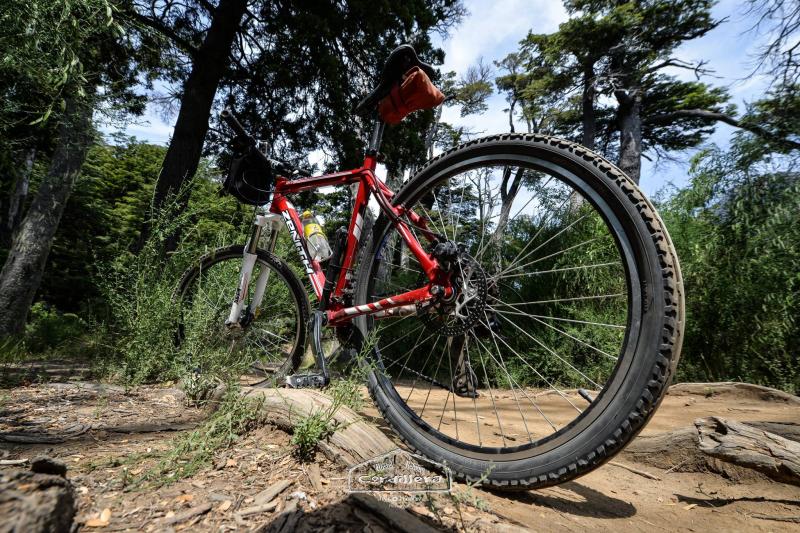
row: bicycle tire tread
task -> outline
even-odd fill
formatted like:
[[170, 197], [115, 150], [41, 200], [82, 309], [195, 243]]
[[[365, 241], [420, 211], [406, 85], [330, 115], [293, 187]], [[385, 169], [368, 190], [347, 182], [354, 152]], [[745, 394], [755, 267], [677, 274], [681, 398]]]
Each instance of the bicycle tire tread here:
[[[499, 480], [487, 477], [482, 484], [501, 491], [527, 490], [561, 484], [591, 471], [608, 461], [636, 436], [650, 418], [662, 400], [675, 372], [680, 357], [684, 319], [683, 298], [683, 286], [679, 263], [670, 237], [663, 222], [650, 201], [641, 192], [636, 184], [616, 166], [601, 156], [577, 143], [556, 137], [540, 134], [506, 133], [484, 137], [469, 141], [442, 153], [428, 161], [417, 173], [422, 174], [428, 169], [454, 153], [465, 148], [493, 142], [514, 141], [525, 141], [568, 152], [591, 164], [617, 186], [634, 206], [646, 225], [657, 251], [663, 283], [665, 314], [659, 346], [659, 354], [651, 371], [651, 377], [645, 390], [640, 393], [635, 407], [606, 440], [592, 451], [553, 472], [516, 480]], [[376, 406], [407, 447], [415, 453], [425, 454], [410, 443], [387, 415], [388, 408], [376, 400]], [[417, 185], [412, 177], [397, 192], [396, 197], [402, 197], [405, 189]], [[453, 472], [454, 478], [467, 482], [474, 482], [478, 480], [459, 472]], [[370, 395], [376, 399], [375, 385], [370, 384]]]

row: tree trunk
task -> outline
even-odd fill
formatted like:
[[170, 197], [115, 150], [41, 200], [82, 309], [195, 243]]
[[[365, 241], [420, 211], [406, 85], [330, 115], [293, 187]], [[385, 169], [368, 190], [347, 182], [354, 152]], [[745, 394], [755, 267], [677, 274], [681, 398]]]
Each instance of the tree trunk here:
[[513, 119], [515, 107], [517, 102], [517, 98], [511, 98], [508, 112], [509, 114], [509, 130], [511, 133], [515, 133], [514, 121]]
[[433, 122], [427, 132], [425, 140], [425, 151], [429, 159], [433, 158], [435, 142], [439, 127], [443, 110], [443, 105], [440, 105], [435, 109]]
[[583, 80], [582, 103], [582, 145], [594, 151], [595, 141], [596, 121], [594, 105], [595, 92], [594, 85], [594, 74], [593, 63], [584, 65]]
[[83, 164], [91, 138], [91, 106], [69, 99], [63, 120], [59, 127], [57, 145], [50, 167], [34, 199], [15, 236], [7, 259], [0, 274], [0, 337], [19, 333], [23, 331], [28, 312], [40, 283], [52, 242], [73, 186]]
[[488, 246], [491, 247], [491, 252], [494, 256], [494, 265], [499, 273], [502, 269], [502, 252], [501, 239], [505, 231], [510, 215], [510, 211], [520, 187], [525, 171], [524, 167], [519, 167], [512, 177], [512, 171], [511, 167], [506, 167], [500, 187], [501, 207], [496, 227], [491, 237]]
[[640, 179], [642, 146], [641, 94], [640, 88], [614, 91], [618, 102], [617, 119], [620, 135], [620, 142], [618, 166], [625, 173], [638, 185]]
[[19, 224], [22, 218], [23, 207], [28, 193], [30, 177], [36, 154], [36, 148], [30, 148], [26, 154], [25, 159], [24, 166], [22, 170], [15, 179], [13, 188], [9, 202], [5, 231], [3, 232], [2, 245], [9, 246], [12, 241], [13, 235]]
[[[213, 15], [212, 21], [205, 38], [193, 60], [192, 69], [183, 87], [180, 109], [171, 140], [154, 192], [153, 203], [154, 213], [158, 213], [170, 195], [178, 193], [185, 182], [193, 177], [197, 169], [208, 127], [210, 113], [219, 83], [228, 67], [230, 51], [247, 6], [247, 0], [221, 0]], [[137, 247], [141, 248], [149, 234], [150, 227], [145, 227]], [[179, 205], [185, 206], [187, 198], [182, 198]], [[174, 242], [168, 248], [174, 248]]]

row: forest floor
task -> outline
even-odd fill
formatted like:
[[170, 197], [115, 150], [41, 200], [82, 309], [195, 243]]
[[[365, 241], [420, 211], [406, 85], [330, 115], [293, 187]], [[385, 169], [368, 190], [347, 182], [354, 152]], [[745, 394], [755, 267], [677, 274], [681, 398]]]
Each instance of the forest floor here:
[[[427, 524], [437, 529], [479, 531], [549, 531], [618, 530], [647, 531], [797, 531], [797, 524], [789, 521], [800, 516], [800, 487], [773, 482], [759, 475], [727, 476], [709, 471], [682, 472], [679, 464], [663, 469], [637, 463], [631, 454], [622, 453], [610, 463], [590, 474], [557, 487], [517, 493], [498, 493], [454, 483], [453, 494], [440, 494], [409, 505], [405, 514], [418, 522], [396, 523], [348, 494], [347, 470], [318, 453], [314, 462], [299, 462], [292, 453], [291, 435], [267, 425], [248, 432], [232, 447], [216, 451], [209, 463], [190, 476], [165, 485], [135, 485], [134, 481], [168, 455], [178, 439], [199, 425], [209, 414], [199, 408], [187, 407], [182, 391], [166, 386], [141, 386], [128, 391], [121, 387], [89, 382], [71, 365], [47, 365], [45, 383], [24, 383], [0, 390], [0, 458], [3, 463], [45, 455], [64, 461], [78, 497], [77, 521], [90, 531], [174, 531], [277, 530], [290, 528], [299, 531], [389, 531]], [[691, 393], [674, 389], [641, 435], [652, 435], [691, 426], [696, 418], [714, 415], [744, 422], [762, 421], [798, 424], [799, 404], [734, 388]], [[271, 509], [256, 512], [265, 490], [280, 482], [286, 486], [274, 500]], [[367, 404], [362, 416], [382, 426], [372, 405]], [[26, 435], [51, 442], [25, 443]]]

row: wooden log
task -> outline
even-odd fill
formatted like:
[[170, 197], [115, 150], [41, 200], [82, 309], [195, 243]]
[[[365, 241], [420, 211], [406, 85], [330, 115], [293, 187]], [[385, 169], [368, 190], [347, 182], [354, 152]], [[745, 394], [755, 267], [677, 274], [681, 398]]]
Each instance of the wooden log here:
[[624, 449], [623, 456], [634, 462], [666, 470], [689, 472], [705, 471], [708, 469], [706, 456], [699, 451], [697, 445], [697, 432], [694, 427], [687, 427], [668, 432], [648, 436], [639, 435]]
[[757, 429], [742, 423], [717, 417], [710, 417], [696, 420], [695, 425], [699, 436], [698, 447], [700, 451], [712, 457], [738, 465], [756, 470], [775, 480], [800, 486], [800, 443], [795, 442], [761, 429]]
[[0, 529], [0, 533], [23, 532], [68, 532], [72, 529], [76, 506], [76, 499], [71, 483], [64, 476], [13, 469], [0, 470]]
[[379, 517], [389, 526], [389, 530], [400, 531], [410, 531], [422, 533], [435, 532], [436, 530], [412, 514], [404, 510], [381, 501], [372, 496], [365, 494], [351, 494], [345, 501], [353, 504]]
[[[705, 453], [699, 449], [699, 436], [697, 428], [693, 426], [653, 435], [640, 435], [623, 451], [622, 456], [632, 462], [665, 470], [665, 474], [673, 472], [713, 472], [735, 480], [752, 479], [760, 478], [764, 475], [748, 467], [719, 459]], [[744, 422], [755, 429], [769, 432], [793, 441], [800, 441], [800, 426], [790, 422]]]
[[[319, 443], [318, 447], [330, 461], [349, 467], [393, 450], [398, 447], [387, 435], [346, 406], [340, 406], [334, 414], [331, 421], [335, 429], [334, 433]], [[331, 409], [332, 399], [320, 391], [309, 389], [284, 389], [250, 388], [243, 390], [243, 396], [261, 401], [261, 408], [266, 421], [288, 432], [292, 432], [295, 426], [301, 419], [315, 413]]]

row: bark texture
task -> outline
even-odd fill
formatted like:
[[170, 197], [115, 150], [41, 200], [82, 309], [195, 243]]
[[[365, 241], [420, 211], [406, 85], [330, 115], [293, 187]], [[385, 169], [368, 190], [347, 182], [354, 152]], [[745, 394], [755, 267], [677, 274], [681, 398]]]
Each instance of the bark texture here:
[[2, 243], [7, 246], [12, 242], [13, 234], [21, 221], [23, 212], [23, 208], [28, 194], [30, 177], [35, 159], [36, 155], [36, 148], [31, 148], [26, 153], [23, 167], [14, 181], [13, 189], [10, 196], [5, 231], [3, 231]]
[[694, 421], [699, 437], [699, 449], [704, 453], [718, 459], [758, 471], [777, 481], [800, 486], [800, 444], [764, 430], [755, 428], [738, 422], [717, 417], [710, 417]]
[[716, 417], [696, 419], [693, 426], [654, 435], [639, 435], [623, 452], [626, 457], [635, 462], [669, 471], [688, 472], [714, 472], [734, 480], [764, 477], [790, 484], [800, 485], [800, 426], [792, 423], [764, 422], [739, 422]]
[[28, 471], [11, 469], [0, 471], [0, 533], [45, 533], [66, 533], [71, 531], [76, 507], [75, 496], [71, 483], [60, 473]]
[[[214, 11], [212, 21], [202, 45], [193, 56], [192, 69], [184, 84], [180, 107], [172, 138], [154, 191], [153, 205], [156, 210], [163, 206], [169, 195], [179, 192], [186, 180], [193, 177], [198, 167], [203, 145], [208, 129], [209, 116], [219, 83], [228, 67], [228, 60], [233, 42], [239, 30], [242, 18], [246, 10], [247, 0], [222, 0]], [[140, 244], [141, 247], [149, 232], [149, 228], [145, 228]]]
[[[319, 448], [331, 461], [349, 467], [396, 449], [398, 446], [373, 424], [367, 422], [360, 416], [349, 408], [342, 406], [334, 414], [332, 423], [336, 429], [332, 435], [318, 444]], [[271, 423], [284, 430], [291, 432], [298, 420], [311, 414], [329, 409], [332, 401], [326, 394], [310, 389], [267, 389], [255, 388], [243, 392], [246, 397], [263, 401], [260, 408], [267, 422]]]
[[72, 189], [86, 157], [86, 152], [91, 142], [91, 108], [86, 104], [70, 100], [67, 104], [63, 119], [58, 129], [57, 146], [52, 158], [50, 167], [27, 213], [15, 234], [8, 257], [0, 273], [0, 337], [17, 334], [23, 331], [28, 312], [40, 284], [53, 239]]
[[641, 171], [642, 139], [642, 126], [641, 111], [642, 99], [641, 90], [635, 88], [615, 91], [615, 96], [618, 102], [617, 119], [620, 136], [620, 142], [618, 167], [636, 183], [639, 183]]

